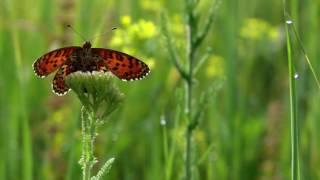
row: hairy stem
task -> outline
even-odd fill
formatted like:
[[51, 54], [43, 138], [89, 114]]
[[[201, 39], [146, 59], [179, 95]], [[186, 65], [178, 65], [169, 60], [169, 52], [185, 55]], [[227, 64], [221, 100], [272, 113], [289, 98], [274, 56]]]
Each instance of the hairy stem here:
[[94, 149], [94, 142], [96, 134], [96, 122], [95, 113], [93, 112], [88, 112], [83, 106], [82, 111], [82, 129], [83, 145], [82, 154], [80, 162], [81, 166], [82, 164], [83, 174], [83, 180], [90, 180], [91, 176], [91, 171], [93, 166], [96, 162], [96, 160], [93, 153]]
[[98, 127], [103, 124], [110, 114], [119, 106], [123, 99], [123, 95], [118, 89], [112, 81], [113, 75], [109, 73], [100, 72], [86, 73], [80, 72], [76, 72], [67, 76], [66, 82], [74, 91], [77, 95], [83, 106], [81, 110], [81, 118], [82, 140], [82, 153], [81, 158], [79, 162], [82, 168], [83, 180], [100, 180], [102, 176], [108, 173], [115, 158], [111, 158], [103, 165], [94, 177], [92, 171], [93, 166], [97, 163], [97, 159], [94, 156], [94, 145], [95, 139], [97, 135]]

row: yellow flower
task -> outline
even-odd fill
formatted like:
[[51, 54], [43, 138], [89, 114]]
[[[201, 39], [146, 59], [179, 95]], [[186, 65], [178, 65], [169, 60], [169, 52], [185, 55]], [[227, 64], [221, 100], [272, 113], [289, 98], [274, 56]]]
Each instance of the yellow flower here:
[[271, 27], [266, 21], [259, 19], [254, 18], [250, 18], [250, 19], [245, 20], [243, 27], [241, 29], [240, 33], [241, 37], [250, 39], [254, 40], [258, 40], [266, 37], [264, 36], [267, 35]]
[[148, 39], [156, 35], [156, 28], [154, 24], [151, 21], [141, 20], [138, 23], [138, 25], [139, 33], [138, 33], [140, 38], [144, 39]]
[[119, 36], [114, 36], [111, 41], [111, 45], [116, 46], [121, 46], [123, 43], [123, 39]]
[[268, 31], [268, 36], [271, 40], [275, 41], [273, 40], [276, 40], [280, 38], [280, 31], [279, 33], [278, 29], [274, 28], [271, 28], [269, 32]]
[[125, 26], [129, 26], [131, 23], [131, 17], [127, 15], [123, 16], [121, 18], [121, 24]]
[[213, 56], [209, 59], [208, 60], [208, 66], [207, 64], [206, 69], [205, 71], [207, 76], [210, 77], [220, 77], [224, 74], [224, 70], [223, 57], [219, 56]]
[[143, 9], [153, 11], [159, 11], [157, 10], [164, 5], [162, 5], [163, 3], [159, 1], [141, 0], [140, 0], [140, 4]]
[[[121, 22], [125, 27], [122, 28], [116, 31], [110, 42], [112, 46], [121, 47], [125, 47], [129, 46], [133, 44], [133, 42], [142, 42], [150, 39], [157, 35], [157, 31], [156, 27], [152, 21], [149, 21], [142, 19], [137, 22], [131, 22], [131, 18], [128, 16], [124, 16], [121, 18]], [[126, 24], [127, 26], [124, 25]]]

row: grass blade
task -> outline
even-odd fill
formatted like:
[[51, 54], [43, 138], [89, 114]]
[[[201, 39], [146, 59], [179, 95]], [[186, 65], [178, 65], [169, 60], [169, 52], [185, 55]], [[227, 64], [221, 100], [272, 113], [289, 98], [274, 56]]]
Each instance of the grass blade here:
[[286, 24], [286, 28], [287, 48], [288, 60], [289, 78], [290, 98], [290, 119], [291, 127], [290, 125], [291, 135], [291, 179], [294, 180], [298, 180], [300, 175], [299, 170], [299, 141], [298, 127], [297, 110], [297, 106], [296, 91], [294, 74], [295, 74], [294, 70], [294, 66], [292, 58], [292, 54], [291, 41], [289, 31], [290, 26], [292, 25], [292, 21], [287, 21]]

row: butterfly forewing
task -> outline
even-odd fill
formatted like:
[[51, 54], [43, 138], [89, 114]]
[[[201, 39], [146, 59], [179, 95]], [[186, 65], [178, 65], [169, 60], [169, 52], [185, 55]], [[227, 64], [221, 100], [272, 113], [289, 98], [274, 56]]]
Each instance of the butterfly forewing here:
[[134, 57], [124, 53], [108, 49], [100, 48], [92, 48], [92, 53], [97, 54], [102, 58], [103, 58], [108, 70], [118, 77], [123, 80], [137, 80], [142, 78], [148, 74], [150, 70], [148, 66], [143, 62]]
[[59, 68], [65, 63], [70, 55], [76, 50], [82, 48], [80, 47], [74, 46], [72, 47], [67, 47], [58, 49], [45, 54], [36, 60], [33, 65], [34, 70], [36, 74], [37, 75], [41, 77], [45, 77]]

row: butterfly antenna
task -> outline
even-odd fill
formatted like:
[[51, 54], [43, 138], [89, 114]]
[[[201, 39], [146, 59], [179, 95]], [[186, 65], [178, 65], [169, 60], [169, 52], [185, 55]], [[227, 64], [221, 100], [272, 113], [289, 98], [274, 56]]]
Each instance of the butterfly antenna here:
[[67, 25], [68, 29], [69, 28], [79, 36], [81, 37], [83, 41], [86, 41], [86, 38], [83, 36], [84, 35], [74, 29], [71, 25]]
[[97, 38], [107, 34], [113, 31], [119, 29], [117, 27], [113, 27], [111, 30], [97, 35], [92, 38], [92, 40], [96, 39]]

